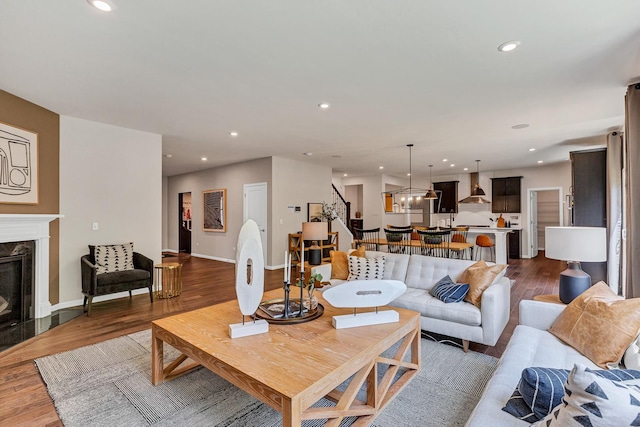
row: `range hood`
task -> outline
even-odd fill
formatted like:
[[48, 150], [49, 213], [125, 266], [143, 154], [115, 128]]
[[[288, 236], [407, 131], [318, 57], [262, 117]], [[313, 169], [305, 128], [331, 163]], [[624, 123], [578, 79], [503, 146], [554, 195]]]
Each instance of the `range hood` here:
[[485, 193], [482, 189], [479, 184], [479, 172], [470, 173], [470, 179], [471, 195], [457, 202], [460, 204], [490, 204], [491, 202], [483, 197]]

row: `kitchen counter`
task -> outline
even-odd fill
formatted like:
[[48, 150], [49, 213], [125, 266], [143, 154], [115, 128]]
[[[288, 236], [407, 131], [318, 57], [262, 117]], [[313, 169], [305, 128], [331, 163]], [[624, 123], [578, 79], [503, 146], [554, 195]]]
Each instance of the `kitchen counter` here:
[[496, 264], [507, 264], [507, 234], [513, 232], [513, 230], [520, 230], [521, 228], [512, 227], [508, 228], [504, 227], [470, 227], [468, 231], [468, 241], [471, 243], [475, 243], [475, 237], [479, 234], [494, 234], [495, 253]]

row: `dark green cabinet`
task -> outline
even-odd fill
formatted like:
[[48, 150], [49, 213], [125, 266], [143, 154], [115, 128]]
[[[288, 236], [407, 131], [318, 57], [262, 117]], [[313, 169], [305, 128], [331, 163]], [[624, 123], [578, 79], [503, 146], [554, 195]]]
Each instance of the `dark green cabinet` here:
[[446, 182], [439, 182], [433, 183], [433, 187], [439, 199], [433, 201], [433, 213], [458, 213], [458, 207], [457, 203], [458, 197], [458, 181], [450, 181]]
[[521, 213], [521, 183], [522, 177], [492, 178], [492, 213]]

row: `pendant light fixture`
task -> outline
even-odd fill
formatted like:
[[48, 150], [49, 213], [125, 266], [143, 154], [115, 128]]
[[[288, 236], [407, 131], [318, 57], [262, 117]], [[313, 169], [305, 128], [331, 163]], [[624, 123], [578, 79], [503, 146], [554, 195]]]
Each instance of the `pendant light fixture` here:
[[406, 144], [409, 149], [409, 187], [386, 191], [381, 193], [383, 200], [383, 205], [385, 209], [385, 212], [402, 213], [417, 213], [422, 211], [427, 190], [423, 188], [412, 188], [412, 148], [414, 144]]
[[438, 198], [437, 194], [436, 193], [433, 189], [433, 185], [432, 180], [431, 173], [433, 165], [429, 165], [429, 184], [430, 186], [425, 195], [424, 198], [428, 200], [434, 200]]

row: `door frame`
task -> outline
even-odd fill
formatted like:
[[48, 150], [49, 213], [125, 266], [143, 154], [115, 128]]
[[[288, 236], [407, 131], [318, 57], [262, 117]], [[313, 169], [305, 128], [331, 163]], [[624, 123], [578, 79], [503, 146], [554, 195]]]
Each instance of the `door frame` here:
[[259, 182], [255, 183], [243, 184], [243, 225], [248, 219], [248, 206], [246, 200], [247, 189], [251, 187], [260, 187], [264, 188], [265, 196], [265, 218], [264, 230], [263, 253], [264, 265], [267, 266], [267, 262], [269, 254], [269, 229], [268, 225], [269, 217], [269, 211], [268, 206], [269, 202], [268, 187], [268, 182]]
[[559, 212], [559, 223], [562, 227], [564, 224], [564, 204], [563, 187], [542, 187], [538, 188], [527, 188], [527, 224], [526, 228], [528, 233], [528, 252], [529, 258], [532, 258], [532, 252], [531, 239], [532, 233], [536, 232], [537, 234], [537, 229], [533, 231], [533, 227], [531, 223], [532, 212], [535, 207], [537, 214], [537, 202], [535, 206], [532, 206], [531, 200], [532, 193], [536, 193], [542, 191], [558, 191]]

